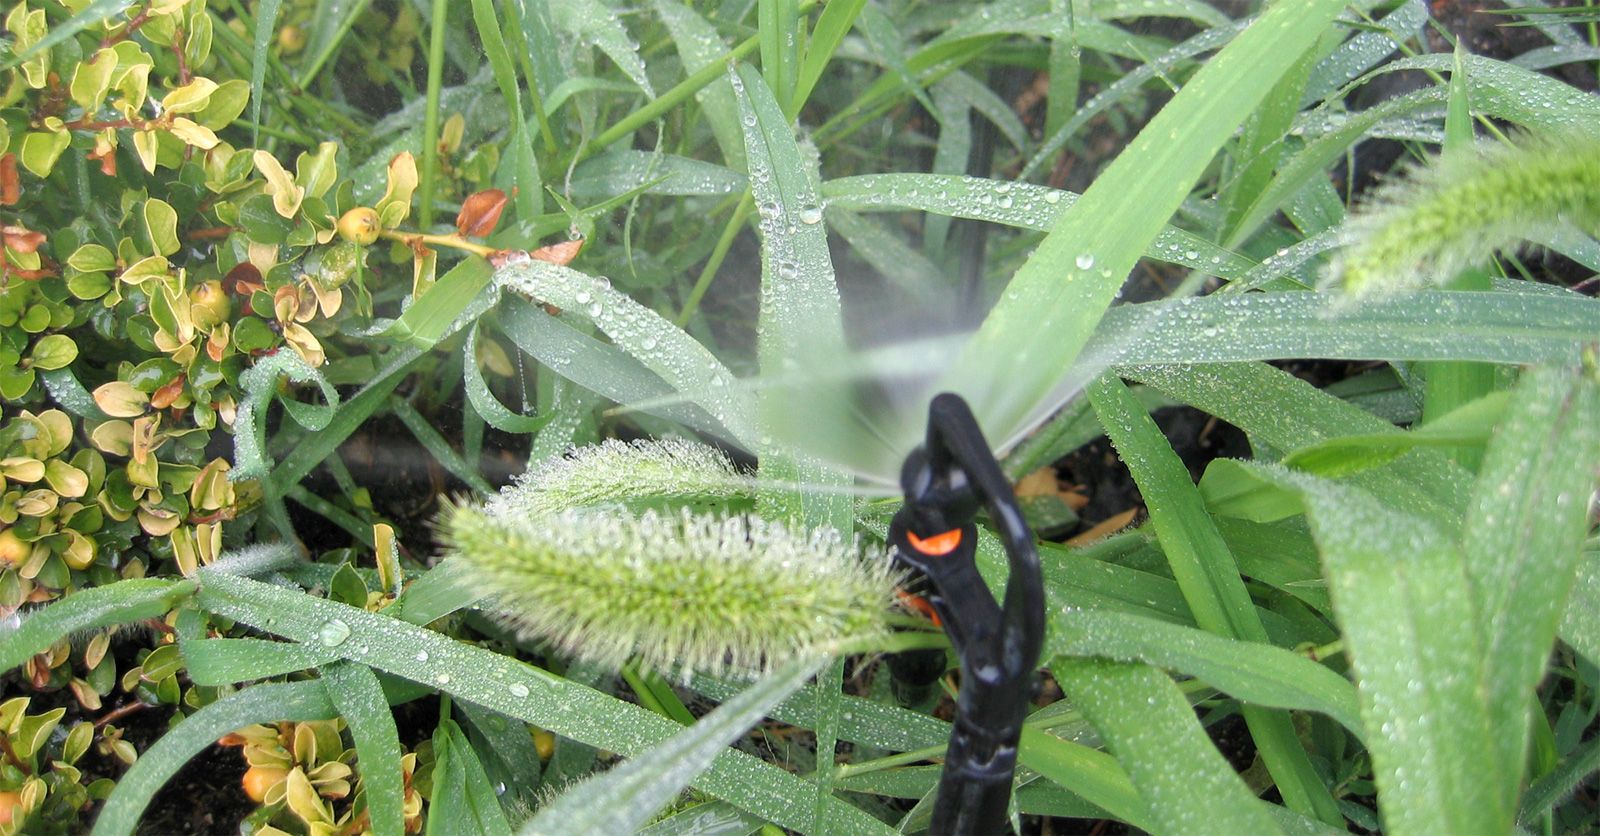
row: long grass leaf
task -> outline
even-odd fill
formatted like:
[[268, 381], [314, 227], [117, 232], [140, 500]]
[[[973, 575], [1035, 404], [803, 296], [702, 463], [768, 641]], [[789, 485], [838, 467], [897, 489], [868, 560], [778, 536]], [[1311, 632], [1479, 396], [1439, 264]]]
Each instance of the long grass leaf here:
[[1600, 386], [1592, 372], [1551, 366], [1529, 371], [1514, 392], [1511, 409], [1489, 444], [1461, 537], [1466, 569], [1480, 600], [1480, 616], [1494, 629], [1486, 635], [1485, 660], [1490, 714], [1502, 763], [1513, 773], [1500, 788], [1510, 806], [1519, 787], [1514, 767], [1525, 762], [1530, 716], [1540, 708], [1533, 692], [1544, 673], [1556, 629], [1581, 558], [1581, 548], [1591, 526], [1586, 498], [1592, 494], [1597, 476], [1595, 463], [1600, 461]]
[[[1312, 44], [1344, 5], [1334, 0], [1309, 0], [1300, 4], [1271, 6], [1200, 70], [1098, 178], [1074, 206], [1054, 227], [1010, 282], [1006, 292], [955, 365], [942, 379], [941, 388], [961, 393], [981, 408], [990, 432], [1007, 438], [1036, 418], [1066, 369], [1071, 365], [1138, 258], [1148, 248], [1219, 149], [1279, 79]], [[991, 370], [1002, 361], [1013, 370], [997, 388]], [[1038, 333], [1058, 335], [1054, 340], [1039, 341]]]
[[1166, 675], [1143, 666], [1087, 659], [1060, 659], [1051, 667], [1070, 698], [1094, 723], [1148, 806], [1149, 818], [1144, 826], [1156, 832], [1187, 832], [1197, 828], [1232, 833], [1278, 833], [1283, 832], [1217, 750], [1199, 724], [1188, 701]]
[[[804, 352], [835, 354], [843, 348], [843, 330], [840, 299], [826, 237], [815, 163], [803, 158], [788, 117], [760, 77], [748, 67], [739, 66], [729, 78], [740, 106], [751, 185], [762, 235], [762, 290], [757, 352], [762, 369], [775, 373]], [[803, 520], [808, 525], [829, 525], [844, 531], [850, 527], [853, 515], [848, 499], [842, 494], [805, 494], [798, 496], [770, 492], [763, 498], [764, 513]], [[844, 485], [849, 479], [822, 466], [798, 458], [779, 432], [758, 448], [762, 478], [828, 485]], [[759, 414], [762, 428], [777, 427], [797, 414], [794, 391], [774, 388], [759, 395]], [[805, 393], [807, 397], [835, 397], [835, 391]]]
[[1130, 614], [1070, 609], [1053, 615], [1047, 653], [1100, 657], [1123, 662], [1140, 662], [1193, 676], [1248, 703], [1277, 708], [1314, 711], [1326, 714], [1359, 735], [1363, 733], [1355, 690], [1344, 677], [1298, 654], [1271, 645], [1224, 639], [1214, 634]]
[[250, 81], [251, 88], [250, 99], [252, 130], [252, 144], [259, 144], [263, 87], [268, 61], [268, 49], [274, 41], [276, 22], [282, 6], [282, 0], [262, 0], [256, 11], [255, 28], [252, 38], [252, 51]]
[[636, 831], [663, 806], [673, 799], [731, 743], [759, 721], [773, 705], [799, 689], [822, 666], [818, 660], [793, 662], [765, 677], [694, 724], [654, 748], [595, 779], [571, 789], [545, 808], [519, 832], [526, 836], [580, 832], [623, 833]]
[[349, 728], [357, 753], [357, 767], [365, 794], [369, 824], [375, 833], [395, 833], [404, 830], [402, 752], [394, 717], [377, 678], [367, 666], [344, 661], [321, 666], [320, 672], [329, 696]]
[[[1089, 388], [1089, 397], [1122, 461], [1128, 466], [1144, 498], [1168, 562], [1200, 627], [1212, 633], [1242, 641], [1266, 642], [1267, 632], [1258, 617], [1231, 552], [1209, 516], [1185, 466], [1140, 404], [1120, 381], [1105, 377]], [[1244, 718], [1280, 791], [1291, 808], [1333, 825], [1343, 821], [1331, 794], [1314, 770], [1286, 715], [1248, 706], [1243, 709]]]
[[[203, 571], [202, 607], [295, 641], [321, 642], [324, 626], [335, 619], [351, 631], [337, 645], [346, 658], [453, 695], [586, 744], [628, 756], [638, 756], [683, 729], [670, 720], [571, 681], [554, 676], [490, 650], [452, 640], [446, 636], [378, 614], [266, 584]], [[757, 813], [780, 825], [807, 831], [812, 826], [812, 784], [744, 753], [725, 749], [694, 783], [697, 788]], [[886, 832], [880, 823], [843, 801], [830, 801], [830, 818], [857, 833]]]
[[78, 631], [162, 616], [177, 602], [193, 593], [196, 585], [188, 579], [123, 579], [114, 583], [80, 590], [28, 615], [17, 625], [0, 631], [0, 671], [8, 671], [20, 665], [33, 655], [45, 651], [60, 638]]

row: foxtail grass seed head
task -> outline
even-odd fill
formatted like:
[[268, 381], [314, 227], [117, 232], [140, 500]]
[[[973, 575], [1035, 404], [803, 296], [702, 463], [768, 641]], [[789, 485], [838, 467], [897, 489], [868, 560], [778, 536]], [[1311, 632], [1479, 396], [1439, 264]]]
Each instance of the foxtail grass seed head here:
[[574, 449], [533, 468], [488, 503], [484, 510], [491, 516], [539, 516], [577, 508], [611, 504], [635, 507], [646, 504], [709, 504], [723, 506], [753, 497], [753, 485], [722, 451], [708, 445], [679, 439], [639, 440], [630, 443], [612, 439], [599, 444]]
[[1348, 247], [1329, 270], [1329, 280], [1342, 282], [1350, 295], [1365, 296], [1447, 282], [1465, 269], [1486, 264], [1495, 251], [1509, 249], [1560, 224], [1569, 223], [1590, 234], [1600, 230], [1600, 138], [1589, 132], [1570, 131], [1552, 134], [1525, 134], [1511, 143], [1484, 140], [1471, 150], [1446, 154], [1382, 186], [1345, 225]]
[[546, 640], [583, 659], [616, 669], [632, 659], [656, 671], [719, 674], [763, 671], [809, 651], [823, 652], [841, 640], [868, 638], [887, 632], [886, 617], [893, 607], [895, 579], [882, 552], [863, 554], [860, 545], [829, 529], [804, 534], [755, 517], [647, 511], [640, 516], [616, 507], [566, 511], [548, 516], [492, 515], [472, 506], [449, 509], [440, 526], [448, 550], [470, 566], [469, 582], [494, 593], [494, 609], [527, 635]]

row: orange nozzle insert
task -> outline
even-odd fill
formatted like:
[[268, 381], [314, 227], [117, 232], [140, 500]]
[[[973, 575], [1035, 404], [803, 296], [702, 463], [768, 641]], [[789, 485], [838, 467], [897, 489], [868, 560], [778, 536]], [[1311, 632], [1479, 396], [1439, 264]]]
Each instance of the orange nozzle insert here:
[[933, 556], [940, 556], [950, 553], [960, 545], [962, 538], [962, 533], [960, 529], [953, 529], [948, 531], [925, 538], [921, 538], [911, 531], [906, 532], [907, 539], [911, 546], [924, 555]]

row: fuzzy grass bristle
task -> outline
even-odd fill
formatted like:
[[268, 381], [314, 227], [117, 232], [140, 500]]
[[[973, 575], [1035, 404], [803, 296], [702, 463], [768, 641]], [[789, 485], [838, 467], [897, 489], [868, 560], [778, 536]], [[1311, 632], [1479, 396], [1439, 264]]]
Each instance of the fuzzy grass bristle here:
[[527, 635], [547, 640], [580, 658], [615, 669], [632, 660], [656, 671], [722, 674], [760, 672], [809, 651], [823, 651], [842, 640], [867, 638], [887, 632], [886, 617], [893, 607], [895, 579], [883, 554], [863, 554], [860, 545], [829, 529], [802, 534], [756, 517], [647, 511], [639, 515], [617, 507], [573, 510], [542, 516], [495, 514], [465, 505], [449, 510], [440, 525], [448, 550], [470, 566], [469, 582], [492, 592], [500, 615]]
[[1447, 282], [1465, 269], [1486, 264], [1496, 250], [1508, 250], [1529, 239], [1537, 239], [1553, 227], [1567, 222], [1590, 234], [1600, 228], [1600, 138], [1588, 132], [1570, 131], [1552, 134], [1525, 134], [1511, 143], [1486, 140], [1473, 149], [1442, 155], [1429, 165], [1416, 167], [1379, 189], [1346, 224], [1347, 250], [1330, 266], [1329, 280], [1340, 281], [1351, 295], [1364, 296]]
[[540, 516], [577, 508], [611, 504], [624, 506], [702, 504], [726, 505], [749, 501], [753, 494], [751, 482], [722, 451], [701, 443], [671, 438], [628, 442], [611, 439], [590, 446], [574, 448], [564, 456], [541, 463], [489, 501], [484, 510], [492, 516]]

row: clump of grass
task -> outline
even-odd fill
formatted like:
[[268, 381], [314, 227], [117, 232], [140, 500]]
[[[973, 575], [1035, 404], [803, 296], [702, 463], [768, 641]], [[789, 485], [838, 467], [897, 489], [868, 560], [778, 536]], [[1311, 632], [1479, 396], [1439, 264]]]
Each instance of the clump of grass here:
[[752, 516], [645, 512], [640, 516], [614, 506], [541, 515], [512, 515], [463, 506], [448, 511], [441, 528], [446, 547], [469, 564], [473, 583], [495, 592], [497, 611], [526, 635], [547, 640], [580, 658], [614, 668], [633, 660], [653, 670], [723, 674], [762, 671], [809, 651], [823, 651], [845, 639], [867, 638], [885, 633], [895, 584], [887, 559], [828, 528], [805, 533]]
[[1584, 132], [1522, 135], [1513, 142], [1484, 141], [1469, 151], [1442, 155], [1428, 165], [1415, 167], [1382, 187], [1346, 224], [1349, 248], [1330, 268], [1330, 280], [1341, 281], [1348, 292], [1361, 296], [1446, 282], [1464, 270], [1486, 264], [1496, 251], [1510, 249], [1559, 223], [1571, 223], [1590, 233], [1600, 227], [1600, 137]]

